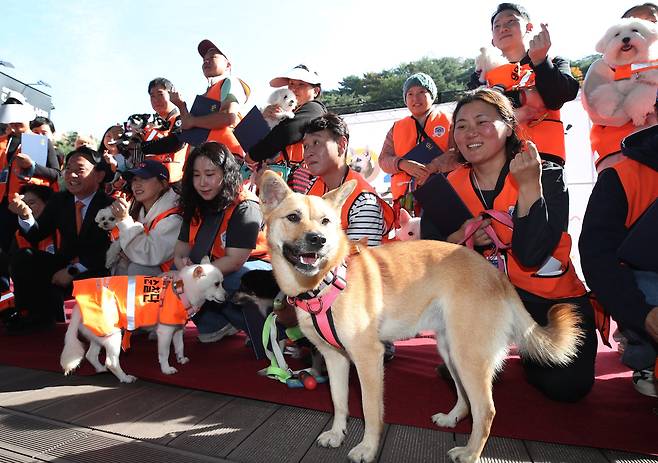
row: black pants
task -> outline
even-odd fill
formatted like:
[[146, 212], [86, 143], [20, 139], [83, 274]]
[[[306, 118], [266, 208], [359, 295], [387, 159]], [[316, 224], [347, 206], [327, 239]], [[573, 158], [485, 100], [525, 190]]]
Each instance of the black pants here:
[[587, 297], [582, 297], [565, 300], [540, 302], [523, 300], [524, 305], [535, 321], [544, 327], [547, 323], [547, 314], [551, 306], [557, 303], [571, 303], [577, 305], [582, 319], [581, 327], [584, 332], [583, 342], [578, 351], [577, 357], [568, 366], [548, 366], [526, 359], [522, 360], [528, 382], [538, 388], [544, 395], [553, 400], [567, 402], [574, 402], [579, 400], [589, 393], [594, 383], [594, 369], [597, 350], [597, 337], [595, 329], [593, 309]]
[[10, 270], [14, 286], [15, 304], [18, 309], [27, 311], [29, 316], [34, 322], [64, 321], [63, 300], [71, 294], [71, 288], [62, 288], [51, 283], [52, 276], [59, 270], [64, 267], [59, 259], [52, 254], [32, 249], [21, 249], [10, 255]]

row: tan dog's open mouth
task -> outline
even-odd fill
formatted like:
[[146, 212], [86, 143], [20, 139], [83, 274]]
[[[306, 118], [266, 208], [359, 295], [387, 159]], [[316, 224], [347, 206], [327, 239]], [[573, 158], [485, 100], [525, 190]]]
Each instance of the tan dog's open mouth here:
[[316, 252], [304, 252], [305, 250], [289, 244], [283, 244], [283, 255], [287, 261], [302, 273], [308, 274], [308, 273], [316, 273], [324, 257], [324, 256]]

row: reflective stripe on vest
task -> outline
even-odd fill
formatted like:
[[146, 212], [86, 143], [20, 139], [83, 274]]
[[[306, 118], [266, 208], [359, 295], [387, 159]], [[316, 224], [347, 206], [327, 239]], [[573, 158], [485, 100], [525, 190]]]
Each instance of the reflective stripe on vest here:
[[[564, 128], [559, 110], [548, 110], [540, 120], [519, 124], [518, 133], [520, 138], [530, 140], [536, 145], [539, 152], [547, 159], [563, 165], [566, 159], [566, 152], [564, 136]], [[488, 88], [497, 87], [509, 91], [535, 87], [535, 74], [529, 64], [520, 65], [520, 63], [508, 63], [486, 72], [486, 78]]]
[[[397, 157], [402, 157], [405, 155], [418, 144], [420, 138], [424, 138], [424, 134], [419, 134], [417, 128], [416, 121], [411, 115], [394, 123], [393, 128], [393, 146], [394, 152]], [[425, 123], [424, 131], [443, 152], [447, 152], [449, 138], [450, 126], [450, 122], [446, 115], [442, 112], [437, 110], [433, 110], [428, 117]], [[407, 193], [412, 178], [404, 172], [399, 172], [391, 175], [391, 191], [393, 199], [396, 200]]]
[[[541, 266], [531, 268], [522, 266], [517, 260], [511, 247], [504, 252], [507, 257], [507, 272], [511, 282], [517, 287], [539, 296], [549, 299], [560, 299], [581, 296], [586, 294], [586, 289], [576, 274], [570, 258], [571, 244], [571, 236], [564, 231], [558, 244], [549, 257]], [[449, 174], [448, 180], [464, 202], [474, 217], [480, 214], [485, 209], [471, 182], [471, 167], [463, 166]], [[495, 199], [492, 209], [508, 214], [512, 216], [518, 197], [518, 186], [512, 176], [508, 173], [501, 191]], [[492, 225], [499, 239], [505, 244], [510, 245], [512, 241], [512, 229], [492, 219]], [[490, 252], [488, 251], [483, 254], [487, 257]], [[559, 265], [559, 270], [554, 269]]]
[[[375, 195], [382, 210], [385, 229], [383, 236], [386, 236], [394, 226], [395, 222], [395, 215], [392, 207], [378, 195], [372, 186], [365, 180], [361, 174], [356, 172], [352, 169], [348, 169], [348, 173], [345, 178], [345, 182], [352, 180], [356, 180], [357, 184], [353, 191], [343, 204], [341, 211], [341, 223], [343, 230], [347, 230], [349, 223], [349, 211], [359, 195], [364, 192], [369, 192]], [[328, 192], [328, 188], [322, 179], [317, 176], [307, 193], [309, 195], [318, 196], [322, 196]]]
[[[222, 128], [212, 129], [208, 136], [207, 141], [217, 141], [227, 146], [232, 153], [243, 158], [245, 153], [233, 133], [233, 127], [224, 127]], [[212, 85], [207, 91], [204, 96], [217, 101], [221, 105], [221, 89], [226, 79], [222, 79], [222, 80]], [[248, 97], [250, 90], [247, 84], [239, 79], [238, 79]], [[238, 122], [242, 119], [242, 115], [238, 113]]]

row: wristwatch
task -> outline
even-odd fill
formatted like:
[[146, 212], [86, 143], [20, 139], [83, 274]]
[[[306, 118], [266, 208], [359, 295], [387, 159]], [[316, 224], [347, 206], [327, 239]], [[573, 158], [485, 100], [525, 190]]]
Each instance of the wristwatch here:
[[80, 273], [80, 270], [74, 265], [69, 265], [68, 267], [67, 265], [67, 270], [68, 274], [75, 277], [76, 276]]

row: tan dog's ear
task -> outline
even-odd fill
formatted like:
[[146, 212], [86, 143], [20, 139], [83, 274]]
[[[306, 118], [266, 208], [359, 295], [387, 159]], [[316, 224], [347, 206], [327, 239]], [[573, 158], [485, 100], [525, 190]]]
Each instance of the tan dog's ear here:
[[202, 266], [200, 265], [198, 266], [196, 266], [193, 271], [193, 278], [195, 279], [199, 279], [205, 276], [206, 274]]
[[259, 195], [261, 204], [261, 208], [264, 214], [267, 215], [273, 211], [288, 195], [292, 194], [292, 192], [280, 175], [271, 171], [265, 171], [262, 176], [259, 187]]
[[338, 188], [328, 192], [322, 198], [334, 204], [336, 210], [340, 211], [343, 205], [346, 200], [353, 192], [357, 184], [356, 180], [350, 180]]

